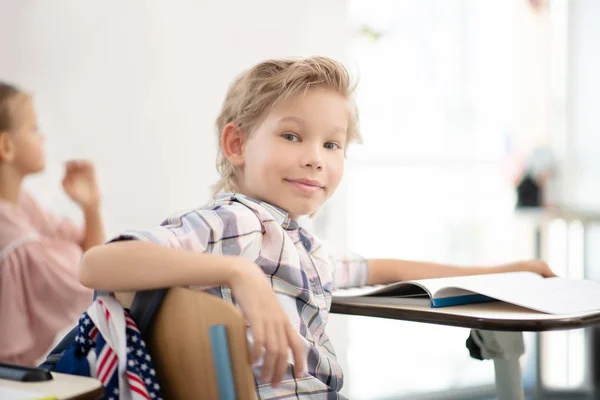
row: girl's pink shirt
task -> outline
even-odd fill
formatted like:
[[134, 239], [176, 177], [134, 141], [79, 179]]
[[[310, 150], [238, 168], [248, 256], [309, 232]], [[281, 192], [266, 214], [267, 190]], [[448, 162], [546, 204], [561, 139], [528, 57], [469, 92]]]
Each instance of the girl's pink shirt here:
[[29, 194], [22, 192], [17, 204], [0, 199], [0, 362], [4, 362], [31, 366], [48, 351], [54, 340], [57, 333], [77, 321], [78, 316], [92, 303], [93, 291], [81, 285], [78, 280], [78, 267], [82, 252], [80, 245], [83, 238], [83, 230], [66, 219], [60, 219], [42, 209]]

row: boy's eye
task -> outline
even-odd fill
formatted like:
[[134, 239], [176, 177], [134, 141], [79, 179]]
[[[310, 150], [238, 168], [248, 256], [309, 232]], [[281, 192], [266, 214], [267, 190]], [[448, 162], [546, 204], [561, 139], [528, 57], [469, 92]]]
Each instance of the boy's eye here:
[[340, 148], [342, 147], [338, 144], [333, 142], [328, 142], [324, 144], [324, 148], [331, 150], [335, 150]]
[[295, 142], [295, 141], [299, 141], [299, 139], [297, 135], [292, 133], [284, 133], [280, 136], [282, 136], [282, 138], [288, 141]]

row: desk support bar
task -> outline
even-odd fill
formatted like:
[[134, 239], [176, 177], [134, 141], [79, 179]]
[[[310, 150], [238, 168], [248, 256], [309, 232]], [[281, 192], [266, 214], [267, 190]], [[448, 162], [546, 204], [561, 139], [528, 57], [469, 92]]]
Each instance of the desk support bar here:
[[[469, 340], [471, 344], [467, 344], [473, 357], [481, 359], [492, 359], [494, 362], [496, 381], [497, 400], [524, 400], [524, 392], [519, 361], [520, 357], [524, 354], [524, 344], [522, 332], [513, 332], [476, 330], [472, 330]], [[476, 345], [480, 352], [473, 352], [472, 344]]]
[[521, 375], [521, 370], [518, 358], [513, 358], [511, 359], [494, 359], [495, 374], [496, 380], [496, 391], [498, 400], [524, 400], [524, 393]]

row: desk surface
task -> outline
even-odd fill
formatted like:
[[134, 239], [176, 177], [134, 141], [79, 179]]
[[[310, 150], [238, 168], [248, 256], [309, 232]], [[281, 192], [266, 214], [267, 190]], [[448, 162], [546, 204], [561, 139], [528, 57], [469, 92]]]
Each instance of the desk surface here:
[[432, 308], [422, 305], [393, 304], [393, 300], [382, 298], [371, 297], [358, 299], [334, 299], [330, 312], [341, 314], [377, 317], [460, 327], [475, 329], [502, 331], [542, 331], [575, 329], [591, 325], [600, 324], [600, 312], [563, 315], [554, 315], [541, 313], [502, 302], [494, 302], [439, 308]]
[[525, 218], [540, 222], [545, 220], [548, 221], [557, 218], [564, 219], [568, 221], [575, 220], [581, 221], [585, 223], [595, 223], [600, 222], [600, 210], [586, 209], [564, 206], [551, 206], [553, 207], [541, 208], [530, 207], [518, 208], [515, 211], [515, 215], [520, 218]]
[[[37, 382], [22, 382], [0, 379], [0, 399], [9, 398], [13, 399], [22, 398], [26, 399], [37, 398], [41, 398], [49, 396], [53, 396], [58, 399], [98, 399], [102, 397], [104, 392], [104, 388], [99, 380], [90, 378], [64, 374], [60, 373], [52, 373], [54, 379], [49, 381]], [[17, 396], [20, 390], [25, 395], [30, 394], [35, 397], [26, 396], [24, 397]], [[6, 394], [6, 396], [3, 395], [3, 389]]]

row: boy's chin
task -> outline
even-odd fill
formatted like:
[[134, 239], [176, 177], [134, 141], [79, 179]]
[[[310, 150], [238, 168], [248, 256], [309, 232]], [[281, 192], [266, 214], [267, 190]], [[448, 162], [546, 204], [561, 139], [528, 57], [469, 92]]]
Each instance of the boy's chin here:
[[290, 207], [284, 208], [290, 215], [294, 219], [305, 216], [310, 216], [317, 212], [322, 204], [290, 204]]

